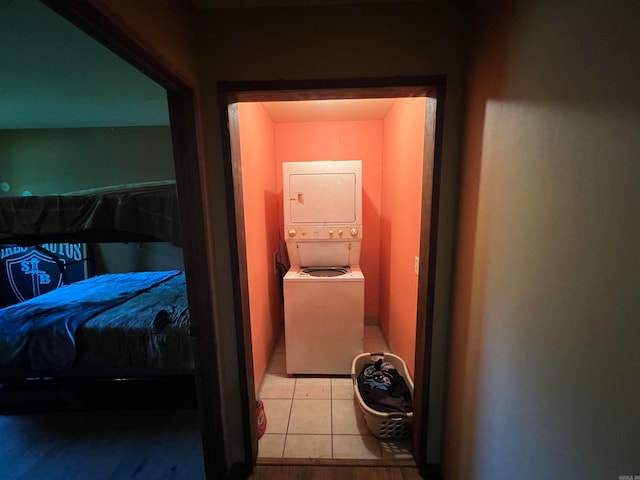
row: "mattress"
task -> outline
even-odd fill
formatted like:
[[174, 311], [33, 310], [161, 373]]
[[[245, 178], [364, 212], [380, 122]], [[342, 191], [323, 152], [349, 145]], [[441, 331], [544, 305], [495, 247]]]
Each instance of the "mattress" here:
[[137, 272], [101, 275], [66, 286], [27, 301], [0, 310], [0, 377], [73, 374], [112, 375], [138, 373], [187, 373], [193, 371], [192, 340], [189, 329], [189, 314], [184, 273], [179, 271]]
[[82, 325], [76, 334], [77, 356], [75, 367], [96, 372], [116, 369], [125, 372], [136, 371], [142, 373], [155, 371], [159, 373], [184, 374], [193, 372], [193, 339], [190, 334], [189, 312], [184, 272], [131, 299], [117, 308], [97, 315]]

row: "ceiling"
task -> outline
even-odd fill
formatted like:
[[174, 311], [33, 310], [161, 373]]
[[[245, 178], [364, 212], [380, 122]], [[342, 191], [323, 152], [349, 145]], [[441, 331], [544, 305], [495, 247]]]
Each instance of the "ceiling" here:
[[[169, 125], [165, 90], [37, 0], [0, 0], [0, 56], [2, 67], [0, 78], [0, 129], [70, 128], [89, 127]], [[369, 99], [365, 100], [328, 100], [297, 102], [271, 102], [263, 104], [275, 122], [370, 120], [383, 118], [394, 99]], [[253, 6], [257, 3], [270, 5], [320, 3], [313, 0], [254, 0], [234, 1], [234, 5]], [[196, 0], [204, 8], [229, 4], [230, 0]], [[359, 3], [359, 0], [336, 0], [331, 3]]]
[[292, 101], [261, 103], [274, 122], [339, 121], [378, 120], [384, 117], [391, 107], [395, 99], [391, 98], [382, 98], [378, 99], [358, 99], [336, 100]]
[[384, 3], [391, 3], [411, 1], [417, 0], [193, 0], [193, 4], [198, 8], [243, 8], [266, 7], [304, 6], [320, 6], [342, 4]]
[[0, 129], [51, 128], [146, 125], [169, 125], [165, 90], [37, 0], [0, 0], [0, 56], [2, 67], [0, 78]]

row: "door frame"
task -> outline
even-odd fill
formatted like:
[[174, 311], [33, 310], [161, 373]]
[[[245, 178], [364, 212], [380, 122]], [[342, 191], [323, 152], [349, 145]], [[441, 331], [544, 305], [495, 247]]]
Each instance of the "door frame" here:
[[[250, 102], [415, 97], [427, 97], [425, 115], [419, 269], [416, 327], [416, 345], [414, 379], [414, 407], [412, 449], [415, 462], [421, 472], [427, 472], [427, 440], [431, 370], [431, 352], [435, 290], [435, 282], [443, 129], [443, 120], [446, 78], [443, 74], [434, 76], [348, 79], [330, 79], [287, 81], [218, 82], [218, 91], [222, 131], [224, 158], [227, 171], [232, 173], [232, 185], [228, 185], [234, 193], [235, 225], [242, 311], [236, 318], [236, 330], [245, 332], [243, 336], [243, 345], [238, 345], [239, 354], [244, 353], [244, 358], [238, 358], [238, 364], [244, 365], [246, 376], [250, 380], [243, 390], [251, 396], [254, 390], [247, 275], [239, 136], [238, 102]], [[255, 464], [257, 456], [257, 435], [251, 435], [246, 446]]]
[[223, 405], [220, 397], [221, 385], [218, 368], [221, 362], [217, 355], [220, 338], [214, 315], [211, 299], [215, 284], [209, 262], [202, 259], [209, 259], [208, 237], [203, 190], [201, 184], [202, 168], [199, 156], [196, 105], [193, 84], [178, 71], [171, 68], [171, 64], [161, 54], [110, 14], [107, 6], [85, 0], [39, 0], [44, 4], [167, 90], [167, 95], [180, 218], [182, 231], [190, 234], [182, 234], [182, 245], [191, 318], [191, 331], [195, 341], [195, 381], [197, 392], [204, 465], [207, 478], [218, 478], [224, 465], [228, 475], [233, 467], [229, 463], [229, 448], [225, 441], [225, 434], [221, 420]]
[[[218, 375], [219, 359], [216, 354], [216, 346], [222, 342], [210, 298], [216, 284], [209, 265], [208, 233], [201, 179], [194, 86], [170, 65], [160, 53], [110, 15], [106, 6], [84, 0], [40, 0], [46, 5], [152, 79], [167, 90], [182, 230], [190, 233], [182, 236], [190, 308], [194, 320], [193, 329], [198, 342], [196, 357], [196, 378], [205, 470], [211, 479], [220, 474], [220, 467], [226, 464], [229, 474], [228, 452], [222, 422], [221, 384]], [[422, 96], [436, 100], [428, 103], [426, 114], [436, 115], [435, 124], [426, 123], [425, 140], [425, 152], [432, 153], [433, 162], [424, 162], [417, 315], [415, 372], [413, 448], [415, 462], [422, 474], [434, 474], [433, 466], [427, 464], [428, 407], [431, 378], [431, 350], [435, 289], [436, 257], [446, 81], [446, 75], [433, 76], [246, 82], [219, 82], [219, 101], [222, 124], [223, 154], [225, 158], [225, 180], [227, 191], [234, 191], [234, 173], [227, 123], [229, 112], [227, 106], [238, 101], [260, 101]], [[251, 470], [257, 458], [257, 439], [254, 412], [253, 364], [251, 354], [246, 277], [246, 256], [242, 255], [244, 244], [242, 238], [230, 246], [235, 268], [232, 273], [234, 284], [240, 286], [240, 298], [235, 300], [236, 332], [245, 332], [237, 338], [237, 347], [241, 394], [245, 401], [241, 407], [244, 428], [243, 435], [247, 465], [235, 465], [241, 470]], [[235, 204], [235, 233], [244, 235], [243, 222], [238, 225], [239, 210]]]

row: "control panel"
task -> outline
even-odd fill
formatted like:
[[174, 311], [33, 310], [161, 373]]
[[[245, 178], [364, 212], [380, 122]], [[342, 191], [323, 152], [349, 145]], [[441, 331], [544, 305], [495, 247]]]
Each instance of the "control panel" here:
[[362, 225], [344, 225], [298, 226], [300, 225], [292, 226], [285, 226], [285, 240], [344, 240], [357, 240], [362, 238]]

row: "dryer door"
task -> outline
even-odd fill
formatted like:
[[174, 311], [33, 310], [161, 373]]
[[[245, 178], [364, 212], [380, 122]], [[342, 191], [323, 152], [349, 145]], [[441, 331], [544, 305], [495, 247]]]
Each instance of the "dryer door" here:
[[349, 224], [356, 222], [357, 216], [357, 201], [356, 178], [355, 173], [312, 173], [308, 174], [293, 174], [289, 176], [289, 194], [290, 224], [324, 224], [328, 223]]

